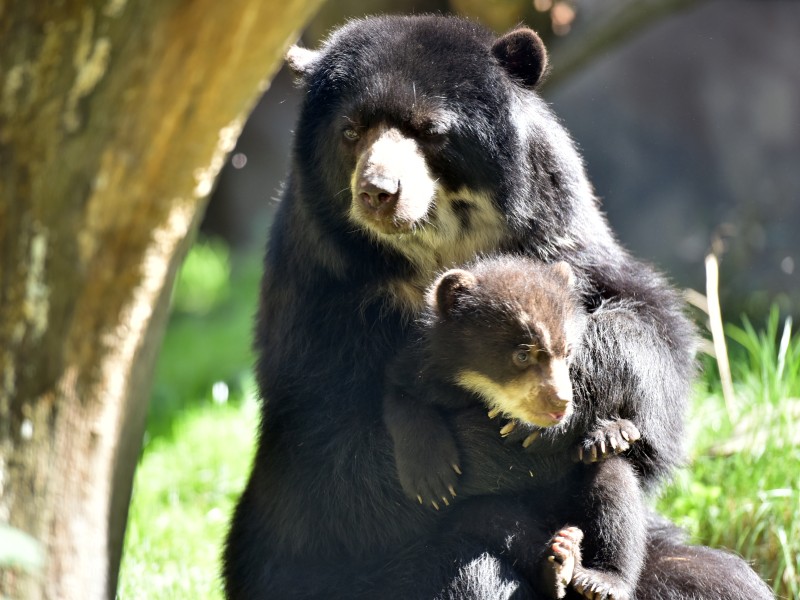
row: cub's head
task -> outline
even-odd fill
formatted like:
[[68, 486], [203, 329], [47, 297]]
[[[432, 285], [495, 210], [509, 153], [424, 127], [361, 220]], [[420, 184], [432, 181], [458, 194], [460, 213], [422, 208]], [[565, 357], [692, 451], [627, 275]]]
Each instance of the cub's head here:
[[585, 317], [576, 296], [573, 270], [564, 262], [548, 265], [519, 258], [498, 258], [479, 262], [468, 270], [458, 269], [450, 270], [440, 277], [429, 292], [431, 354], [444, 375], [458, 385], [479, 395], [490, 409], [500, 411], [507, 417], [542, 427], [550, 427], [564, 422], [573, 412], [572, 387], [569, 375], [570, 360], [581, 339]]
[[328, 220], [340, 219], [341, 229], [354, 226], [382, 244], [388, 244], [413, 261], [431, 269], [469, 260], [478, 252], [494, 250], [508, 234], [509, 211], [504, 204], [529, 191], [524, 134], [515, 120], [513, 106], [517, 92], [535, 87], [547, 66], [546, 53], [539, 37], [530, 29], [518, 29], [498, 39], [475, 23], [455, 18], [421, 16], [413, 17], [383, 17], [354, 21], [334, 33], [319, 51], [293, 47], [286, 56], [307, 94], [297, 130], [294, 167], [300, 174], [301, 195], [315, 200], [314, 208]]

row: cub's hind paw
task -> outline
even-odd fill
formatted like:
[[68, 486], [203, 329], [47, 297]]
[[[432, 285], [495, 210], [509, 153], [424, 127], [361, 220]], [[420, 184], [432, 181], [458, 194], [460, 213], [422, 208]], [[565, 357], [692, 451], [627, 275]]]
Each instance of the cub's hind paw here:
[[556, 599], [564, 598], [568, 586], [572, 580], [575, 569], [581, 567], [581, 556], [580, 547], [583, 536], [583, 532], [578, 527], [565, 527], [555, 533], [548, 544], [545, 562], [542, 567], [542, 580], [545, 586], [545, 590], [549, 597]]
[[638, 429], [631, 421], [625, 419], [617, 419], [606, 423], [598, 429], [589, 433], [585, 439], [579, 444], [574, 453], [574, 457], [576, 461], [588, 464], [600, 461], [628, 450], [632, 444], [642, 437]]

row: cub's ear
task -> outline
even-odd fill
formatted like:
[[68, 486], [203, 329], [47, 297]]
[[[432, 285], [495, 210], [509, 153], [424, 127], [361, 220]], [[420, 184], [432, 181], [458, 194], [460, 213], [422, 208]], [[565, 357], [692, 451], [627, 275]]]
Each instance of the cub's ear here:
[[569, 287], [574, 287], [576, 283], [576, 277], [573, 269], [566, 261], [560, 261], [551, 265], [551, 269], [555, 275], [562, 278]]
[[313, 68], [320, 55], [321, 52], [294, 45], [289, 48], [286, 54], [286, 60], [289, 67], [297, 78], [301, 77], [309, 73]]
[[497, 40], [492, 47], [492, 53], [504, 69], [514, 78], [527, 87], [533, 88], [539, 83], [547, 68], [548, 64], [547, 52], [541, 39], [533, 30], [526, 28], [519, 28], [508, 33]]
[[435, 283], [429, 295], [429, 302], [440, 316], [448, 316], [459, 302], [477, 283], [475, 276], [471, 273], [461, 269], [453, 269], [443, 274]]

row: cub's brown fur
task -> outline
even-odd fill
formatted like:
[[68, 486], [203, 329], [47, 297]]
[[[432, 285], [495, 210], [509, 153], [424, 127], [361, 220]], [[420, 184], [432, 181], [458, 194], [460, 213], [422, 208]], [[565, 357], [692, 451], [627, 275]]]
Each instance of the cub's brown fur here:
[[[620, 456], [596, 465], [572, 465], [565, 455], [572, 440], [582, 433], [580, 420], [573, 424], [572, 415], [583, 408], [575, 402], [568, 369], [585, 327], [585, 314], [577, 298], [577, 284], [571, 268], [563, 261], [549, 265], [526, 258], [504, 257], [476, 262], [465, 269], [449, 270], [436, 281], [428, 296], [429, 309], [421, 323], [418, 342], [392, 367], [383, 416], [393, 440], [399, 480], [408, 497], [438, 509], [452, 502], [462, 470], [460, 454], [444, 413], [483, 402], [492, 418], [502, 415], [510, 420], [500, 427], [500, 436], [514, 435], [531, 454], [532, 492], [527, 496], [537, 513], [551, 516], [541, 520], [541, 532], [554, 532], [538, 555], [520, 557], [545, 596], [563, 599], [569, 586], [590, 598], [624, 600], [631, 597], [643, 562], [645, 531], [640, 486], [630, 464]], [[621, 451], [640, 434], [629, 420], [612, 421], [598, 438], [611, 440], [609, 451]], [[581, 544], [585, 533], [590, 552], [583, 554]], [[489, 528], [478, 525], [480, 536], [490, 536]], [[559, 468], [547, 469], [560, 452]], [[461, 518], [460, 529], [474, 527]], [[544, 504], [554, 507], [542, 512]]]

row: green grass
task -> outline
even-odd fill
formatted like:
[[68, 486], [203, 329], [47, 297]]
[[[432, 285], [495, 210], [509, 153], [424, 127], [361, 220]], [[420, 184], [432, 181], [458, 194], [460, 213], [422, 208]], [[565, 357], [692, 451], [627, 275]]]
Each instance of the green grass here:
[[690, 465], [679, 473], [675, 481], [663, 494], [658, 504], [659, 510], [687, 529], [695, 542], [733, 550], [747, 558], [772, 586], [779, 597], [800, 599], [800, 426], [800, 335], [790, 341], [775, 310], [761, 332], [745, 320], [743, 327], [727, 326], [736, 396], [728, 406], [722, 396], [715, 363], [706, 359], [704, 378], [698, 389], [690, 414]]
[[118, 595], [120, 599], [222, 599], [219, 575], [219, 558], [229, 517], [248, 476], [254, 431], [257, 423], [258, 408], [254, 400], [246, 400], [220, 405], [201, 406], [190, 409], [175, 425], [173, 436], [153, 440], [144, 456], [136, 475], [133, 503], [126, 535], [125, 549]]
[[[251, 373], [250, 333], [258, 286], [259, 262], [253, 259], [231, 265], [225, 251], [214, 247], [193, 253], [192, 275], [182, 273], [176, 293], [177, 310], [172, 317], [159, 361], [145, 448], [136, 477], [118, 594], [121, 599], [220, 599], [219, 558], [227, 521], [249, 471], [257, 418]], [[690, 415], [690, 464], [660, 496], [658, 509], [686, 528], [694, 542], [729, 548], [746, 557], [783, 598], [800, 599], [800, 497], [798, 490], [800, 463], [800, 335], [781, 351], [783, 324], [774, 312], [765, 327], [727, 327], [737, 401], [728, 407], [722, 397], [715, 363], [707, 358]], [[228, 391], [227, 402], [212, 393], [213, 384]]]

